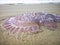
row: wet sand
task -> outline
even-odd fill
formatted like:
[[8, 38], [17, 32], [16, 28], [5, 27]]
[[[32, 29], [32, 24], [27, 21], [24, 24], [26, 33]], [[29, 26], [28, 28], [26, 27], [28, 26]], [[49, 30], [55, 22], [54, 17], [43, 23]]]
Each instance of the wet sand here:
[[[43, 31], [39, 33], [31, 35], [30, 36], [30, 37], [28, 36], [30, 35], [25, 34], [27, 36], [24, 37], [24, 41], [21, 40], [19, 36], [19, 40], [15, 40], [17, 39], [13, 36], [11, 39], [10, 37], [7, 32], [8, 31], [4, 31], [0, 26], [0, 45], [60, 45], [60, 24], [56, 24], [58, 25], [58, 27], [55, 31], [49, 30], [44, 27], [41, 27], [41, 28]], [[19, 15], [22, 13], [29, 12], [45, 12], [49, 13], [56, 14], [60, 15], [60, 4], [39, 4], [29, 5], [20, 4], [16, 5], [0, 5], [0, 20], [3, 19], [7, 18], [8, 17]], [[0, 25], [4, 22], [0, 21]], [[19, 35], [21, 35], [20, 33]], [[30, 38], [26, 38], [28, 37]]]

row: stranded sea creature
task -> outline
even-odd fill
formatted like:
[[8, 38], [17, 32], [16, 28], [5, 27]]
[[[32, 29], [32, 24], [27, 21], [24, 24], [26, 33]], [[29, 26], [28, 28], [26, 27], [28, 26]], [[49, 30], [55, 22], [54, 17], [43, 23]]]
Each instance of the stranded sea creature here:
[[41, 12], [38, 12], [34, 13], [26, 13], [22, 14], [19, 16], [17, 16], [5, 19], [5, 21], [2, 26], [3, 26], [3, 28], [7, 30], [9, 33], [10, 34], [16, 34], [16, 37], [18, 37], [18, 33], [21, 32], [22, 32], [22, 36], [23, 36], [25, 32], [32, 33], [36, 33], [41, 31], [40, 28], [41, 24], [42, 25], [46, 27], [51, 30], [55, 30], [55, 29], [57, 26], [57, 22], [60, 22], [60, 16], [54, 15], [56, 14], [50, 14]]

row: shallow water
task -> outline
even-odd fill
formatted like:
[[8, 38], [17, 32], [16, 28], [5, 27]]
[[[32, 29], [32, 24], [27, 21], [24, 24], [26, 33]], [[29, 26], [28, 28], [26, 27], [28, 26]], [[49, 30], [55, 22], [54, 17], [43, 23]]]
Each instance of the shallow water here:
[[[0, 45], [60, 45], [60, 24], [56, 24], [58, 25], [58, 27], [55, 31], [49, 30], [44, 27], [41, 27], [41, 28], [43, 31], [36, 34], [30, 35], [29, 35], [26, 33], [25, 32], [24, 40], [21, 40], [20, 37], [21, 34], [20, 33], [18, 39], [20, 40], [16, 40], [16, 39], [13, 35], [11, 39], [10, 37], [11, 36], [9, 36], [7, 31], [4, 31], [0, 26]], [[37, 5], [0, 5], [0, 20], [3, 19], [7, 18], [8, 17], [15, 16], [22, 13], [29, 12], [41, 12], [42, 11], [55, 14], [60, 14], [60, 5], [58, 4], [39, 4]], [[4, 22], [0, 21], [0, 25]]]

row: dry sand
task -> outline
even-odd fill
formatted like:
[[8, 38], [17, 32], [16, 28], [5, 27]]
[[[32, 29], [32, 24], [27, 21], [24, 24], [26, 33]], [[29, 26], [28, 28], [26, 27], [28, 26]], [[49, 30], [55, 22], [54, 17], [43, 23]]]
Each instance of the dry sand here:
[[[54, 31], [49, 30], [44, 27], [41, 27], [43, 31], [44, 32], [42, 32], [35, 34], [29, 36], [31, 37], [28, 36], [30, 35], [26, 35], [27, 36], [30, 38], [26, 38], [28, 37], [24, 37], [24, 41], [21, 40], [19, 36], [19, 40], [16, 40], [15, 37], [9, 38], [10, 37], [5, 30], [4, 32], [3, 29], [0, 27], [0, 45], [60, 45], [60, 24], [58, 24], [58, 28]], [[56, 14], [60, 15], [60, 4], [39, 4], [29, 5], [20, 4], [16, 5], [0, 5], [0, 20], [3, 19], [7, 18], [8, 17], [19, 15], [22, 13], [29, 12], [45, 12], [49, 13]], [[2, 21], [0, 21], [0, 26], [2, 24]], [[19, 33], [19, 35], [20, 35], [20, 34]]]

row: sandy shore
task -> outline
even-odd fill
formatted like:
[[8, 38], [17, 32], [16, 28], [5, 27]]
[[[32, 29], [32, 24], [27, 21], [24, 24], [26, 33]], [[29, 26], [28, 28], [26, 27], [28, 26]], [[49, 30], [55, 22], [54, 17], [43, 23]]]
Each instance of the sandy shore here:
[[[27, 35], [24, 37], [24, 40], [26, 41], [22, 41], [19, 36], [19, 40], [17, 41], [14, 36], [12, 38], [8, 38], [10, 37], [7, 32], [8, 31], [3, 31], [3, 30], [0, 26], [0, 45], [60, 45], [60, 24], [58, 24], [58, 28], [54, 31], [49, 30], [44, 27], [42, 27], [40, 28], [44, 31], [39, 33], [32, 35], [31, 34], [30, 37], [29, 36], [30, 35]], [[21, 4], [23, 5], [19, 4], [17, 5], [0, 5], [0, 20], [5, 18], [8, 17], [19, 15], [22, 13], [29, 12], [45, 12], [49, 13], [56, 14], [60, 15], [60, 4], [37, 4], [31, 5], [27, 5]], [[0, 21], [0, 25], [4, 22]], [[26, 37], [27, 36], [28, 36], [29, 37], [29, 38]], [[20, 35], [20, 34], [19, 33], [19, 35]]]

